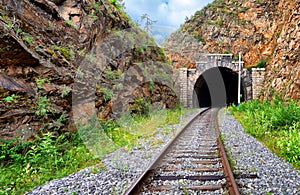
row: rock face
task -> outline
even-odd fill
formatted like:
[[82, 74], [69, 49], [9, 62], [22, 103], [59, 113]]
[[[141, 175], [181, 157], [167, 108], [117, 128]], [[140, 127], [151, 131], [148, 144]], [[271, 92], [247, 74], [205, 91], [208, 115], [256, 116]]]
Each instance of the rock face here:
[[[246, 67], [255, 67], [261, 62], [266, 61], [267, 74], [265, 81], [265, 88], [261, 97], [267, 99], [271, 99], [275, 93], [287, 98], [298, 99], [300, 94], [299, 85], [299, 74], [300, 69], [299, 60], [299, 41], [300, 37], [299, 18], [299, 0], [286, 1], [280, 0], [269, 1], [265, 0], [246, 0], [239, 1], [235, 0], [216, 0], [201, 10], [197, 11], [194, 16], [187, 20], [183, 26], [166, 41], [166, 46], [172, 53], [168, 56], [182, 56], [193, 59], [197, 59], [197, 53], [233, 53], [237, 60], [238, 52], [242, 52], [244, 61]], [[177, 66], [186, 66], [190, 67], [194, 65], [190, 63], [174, 64]], [[183, 45], [179, 51], [175, 49], [175, 55], [173, 50], [179, 44]], [[176, 57], [171, 60], [178, 61]]]
[[[0, 0], [0, 130], [0, 138], [9, 139], [13, 137], [20, 136], [27, 140], [31, 136], [44, 130], [60, 131], [72, 130], [72, 95], [76, 89], [79, 94], [86, 89], [78, 88], [74, 89], [75, 78], [79, 76], [86, 59], [96, 58], [99, 53], [95, 53], [95, 45], [99, 45], [112, 34], [116, 34], [121, 31], [133, 27], [126, 15], [115, 5], [106, 0], [23, 0]], [[117, 46], [117, 41], [110, 46], [116, 46], [106, 50], [117, 53], [110, 59], [102, 59], [102, 68], [98, 75], [92, 74], [98, 79], [93, 92], [95, 107], [100, 118], [110, 118], [113, 113], [113, 104], [118, 101], [112, 101], [114, 89], [126, 71], [136, 63], [150, 60], [165, 63], [165, 54], [141, 31], [137, 29], [131, 33], [132, 43], [129, 44], [130, 48], [123, 51], [121, 46]], [[147, 85], [150, 81], [140, 84], [141, 90], [128, 98], [128, 105], [124, 107], [128, 110], [138, 97], [150, 103], [159, 102], [166, 107], [172, 107], [177, 100], [174, 92], [163, 93], [164, 89], [168, 87], [158, 82], [151, 88], [159, 90], [159, 93], [145, 93], [141, 91], [148, 91]], [[151, 46], [143, 45], [137, 45], [133, 37], [144, 37]], [[83, 93], [82, 98], [90, 99]], [[110, 41], [115, 41], [111, 37]], [[131, 112], [135, 112], [133, 107]]]

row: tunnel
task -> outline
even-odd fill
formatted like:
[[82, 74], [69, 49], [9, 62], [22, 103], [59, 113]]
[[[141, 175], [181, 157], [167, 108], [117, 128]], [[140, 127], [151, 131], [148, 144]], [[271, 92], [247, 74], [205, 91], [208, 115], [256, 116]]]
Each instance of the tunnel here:
[[[216, 67], [207, 70], [201, 75], [200, 75], [195, 84], [194, 89], [194, 107], [217, 107], [229, 105], [238, 103], [238, 73], [237, 73], [230, 69], [225, 67]], [[241, 82], [241, 94], [244, 94], [243, 88], [243, 84]], [[244, 101], [244, 97], [241, 95], [241, 102]]]

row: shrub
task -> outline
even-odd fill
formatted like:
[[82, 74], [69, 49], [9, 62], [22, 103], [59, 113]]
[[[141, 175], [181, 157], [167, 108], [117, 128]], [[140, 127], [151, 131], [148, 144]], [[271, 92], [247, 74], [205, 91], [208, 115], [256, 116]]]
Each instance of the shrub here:
[[266, 60], [263, 59], [259, 61], [256, 66], [258, 68], [264, 68], [266, 65]]
[[239, 107], [235, 106], [230, 107], [231, 111], [237, 119], [241, 121], [241, 122], [245, 128], [246, 132], [252, 135], [265, 143], [272, 150], [277, 154], [281, 156], [294, 165], [298, 168], [300, 168], [300, 119], [300, 101], [297, 102], [292, 100], [284, 101], [278, 97], [277, 97], [270, 101], [266, 101], [260, 102], [259, 100], [255, 100], [243, 103]]
[[2, 98], [2, 100], [9, 103], [9, 102], [13, 102], [17, 99], [21, 97], [21, 96], [13, 94], [4, 98]]
[[51, 108], [51, 103], [47, 96], [43, 96], [39, 97], [36, 103], [36, 109], [35, 114], [40, 117], [44, 118], [48, 118], [48, 113], [50, 112], [52, 113], [54, 111], [52, 107]]
[[111, 100], [114, 95], [113, 91], [111, 89], [105, 88], [100, 88], [100, 92], [104, 93], [103, 94], [103, 98], [106, 103], [108, 101]]
[[31, 45], [33, 43], [34, 39], [31, 35], [28, 34], [22, 37], [23, 42], [24, 41], [29, 45]]
[[40, 137], [36, 137], [35, 141], [23, 142], [17, 142], [17, 139], [11, 140], [0, 140], [0, 187], [0, 194], [22, 194], [26, 191], [51, 179], [62, 177], [80, 169], [100, 162], [100, 161], [93, 158], [83, 146], [79, 136], [77, 133], [61, 135], [57, 137], [52, 133], [49, 132], [44, 134]]

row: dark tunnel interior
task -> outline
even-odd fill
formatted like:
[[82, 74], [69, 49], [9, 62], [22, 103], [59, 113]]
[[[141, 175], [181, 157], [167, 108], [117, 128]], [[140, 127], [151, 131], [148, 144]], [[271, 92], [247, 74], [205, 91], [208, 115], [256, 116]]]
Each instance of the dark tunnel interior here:
[[[194, 99], [194, 106], [197, 107], [226, 106], [224, 105], [238, 104], [238, 74], [230, 69], [225, 67], [216, 67], [208, 70], [203, 73], [198, 79], [194, 87], [195, 96]], [[243, 85], [241, 82], [241, 94], [244, 94], [243, 89]], [[243, 96], [241, 98], [241, 102], [244, 101]]]

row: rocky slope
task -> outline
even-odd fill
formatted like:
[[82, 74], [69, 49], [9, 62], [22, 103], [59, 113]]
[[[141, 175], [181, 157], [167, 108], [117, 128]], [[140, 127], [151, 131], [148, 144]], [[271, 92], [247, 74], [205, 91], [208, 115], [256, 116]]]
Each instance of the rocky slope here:
[[[289, 98], [298, 99], [300, 94], [300, 75], [299, 54], [300, 34], [299, 21], [300, 5], [298, 0], [292, 0], [288, 1], [278, 0], [271, 1], [263, 0], [216, 0], [201, 10], [197, 11], [194, 16], [187, 20], [183, 26], [166, 41], [165, 46], [169, 51], [169, 58], [174, 61], [176, 67], [193, 67], [194, 63], [187, 63], [179, 59], [183, 57], [196, 60], [199, 53], [232, 53], [237, 60], [238, 53], [242, 51], [243, 59], [246, 67], [262, 66], [266, 61], [267, 74], [266, 72], [265, 88], [261, 98], [270, 99], [275, 94], [281, 95], [285, 98]], [[180, 50], [177, 45], [181, 45]]]
[[[165, 54], [140, 30], [135, 28], [126, 36], [119, 33], [125, 29], [132, 29], [134, 26], [116, 1], [98, 0], [0, 0], [0, 7], [0, 130], [0, 138], [20, 137], [27, 139], [44, 130], [60, 131], [72, 130], [72, 95], [87, 101], [93, 100], [99, 118], [108, 118], [113, 116], [113, 111], [118, 112], [118, 109], [113, 110], [114, 105], [120, 102], [114, 95], [117, 87], [119, 92], [126, 96], [126, 105], [122, 104], [122, 109], [130, 109], [134, 112], [144, 112], [144, 104], [150, 105], [156, 102], [160, 103], [163, 107], [173, 107], [177, 100], [175, 93], [165, 84], [151, 78], [147, 79], [142, 75], [143, 71], [152, 71], [145, 67], [139, 68], [138, 64], [150, 61], [155, 61], [155, 65], [160, 64], [164, 70], [172, 70], [165, 63]], [[92, 92], [92, 100], [84, 92], [89, 80], [84, 81], [79, 79], [77, 84], [78, 88], [74, 88], [74, 83], [80, 75], [91, 73], [96, 83]], [[134, 88], [129, 85], [134, 79], [138, 84]], [[124, 38], [125, 36], [127, 47], [120, 46]], [[104, 41], [109, 44], [109, 48], [105, 49]], [[81, 71], [87, 67], [91, 68], [87, 72]], [[101, 66], [100, 72], [97, 64]], [[123, 79], [126, 72], [128, 76]], [[105, 57], [105, 52], [110, 54]]]

